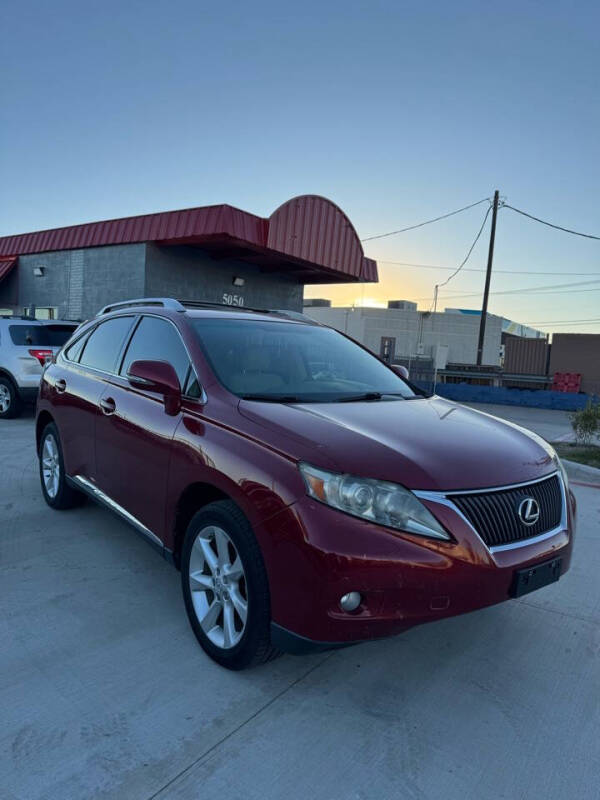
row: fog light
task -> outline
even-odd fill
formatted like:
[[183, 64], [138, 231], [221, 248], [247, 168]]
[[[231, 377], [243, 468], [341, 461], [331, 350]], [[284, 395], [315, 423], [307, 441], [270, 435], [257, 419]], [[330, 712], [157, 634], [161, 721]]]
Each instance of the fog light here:
[[360, 593], [356, 591], [352, 591], [344, 595], [340, 599], [340, 606], [343, 610], [347, 612], [351, 612], [357, 609], [360, 604], [362, 599]]

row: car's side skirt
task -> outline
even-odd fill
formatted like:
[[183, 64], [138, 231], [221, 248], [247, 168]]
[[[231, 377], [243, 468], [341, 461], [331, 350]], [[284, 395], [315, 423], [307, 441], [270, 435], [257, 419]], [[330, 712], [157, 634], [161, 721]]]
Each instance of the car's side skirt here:
[[74, 488], [85, 493], [92, 499], [115, 513], [134, 528], [139, 533], [157, 550], [161, 553], [166, 560], [173, 562], [173, 554], [171, 550], [165, 547], [161, 539], [136, 518], [86, 478], [80, 475], [71, 477], [67, 475], [67, 482]]

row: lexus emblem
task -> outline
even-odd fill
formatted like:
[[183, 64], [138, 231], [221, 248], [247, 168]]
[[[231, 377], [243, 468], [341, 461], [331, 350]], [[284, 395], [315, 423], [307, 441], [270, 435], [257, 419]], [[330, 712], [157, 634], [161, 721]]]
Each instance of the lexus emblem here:
[[538, 502], [534, 498], [528, 497], [521, 501], [518, 507], [518, 515], [522, 523], [527, 526], [532, 526], [539, 520], [540, 514], [540, 507]]

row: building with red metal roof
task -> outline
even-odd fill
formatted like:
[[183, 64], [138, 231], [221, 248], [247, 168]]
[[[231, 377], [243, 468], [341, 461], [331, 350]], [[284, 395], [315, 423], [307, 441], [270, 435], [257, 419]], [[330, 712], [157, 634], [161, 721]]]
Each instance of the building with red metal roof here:
[[377, 282], [377, 263], [366, 257], [353, 225], [341, 209], [323, 197], [308, 195], [291, 199], [279, 207], [269, 218], [263, 218], [228, 205], [208, 206], [91, 223], [0, 238], [0, 307], [20, 312], [33, 305], [43, 313], [57, 318], [87, 318], [103, 305], [131, 296], [169, 296], [229, 304], [302, 310], [303, 285], [316, 283]]

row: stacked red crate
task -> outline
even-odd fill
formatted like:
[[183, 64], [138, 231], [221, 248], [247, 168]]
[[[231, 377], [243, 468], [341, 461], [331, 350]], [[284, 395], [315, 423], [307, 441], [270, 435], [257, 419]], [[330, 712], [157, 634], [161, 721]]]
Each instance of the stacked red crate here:
[[581, 373], [563, 373], [555, 372], [551, 389], [555, 391], [573, 393], [579, 393], [581, 382]]

